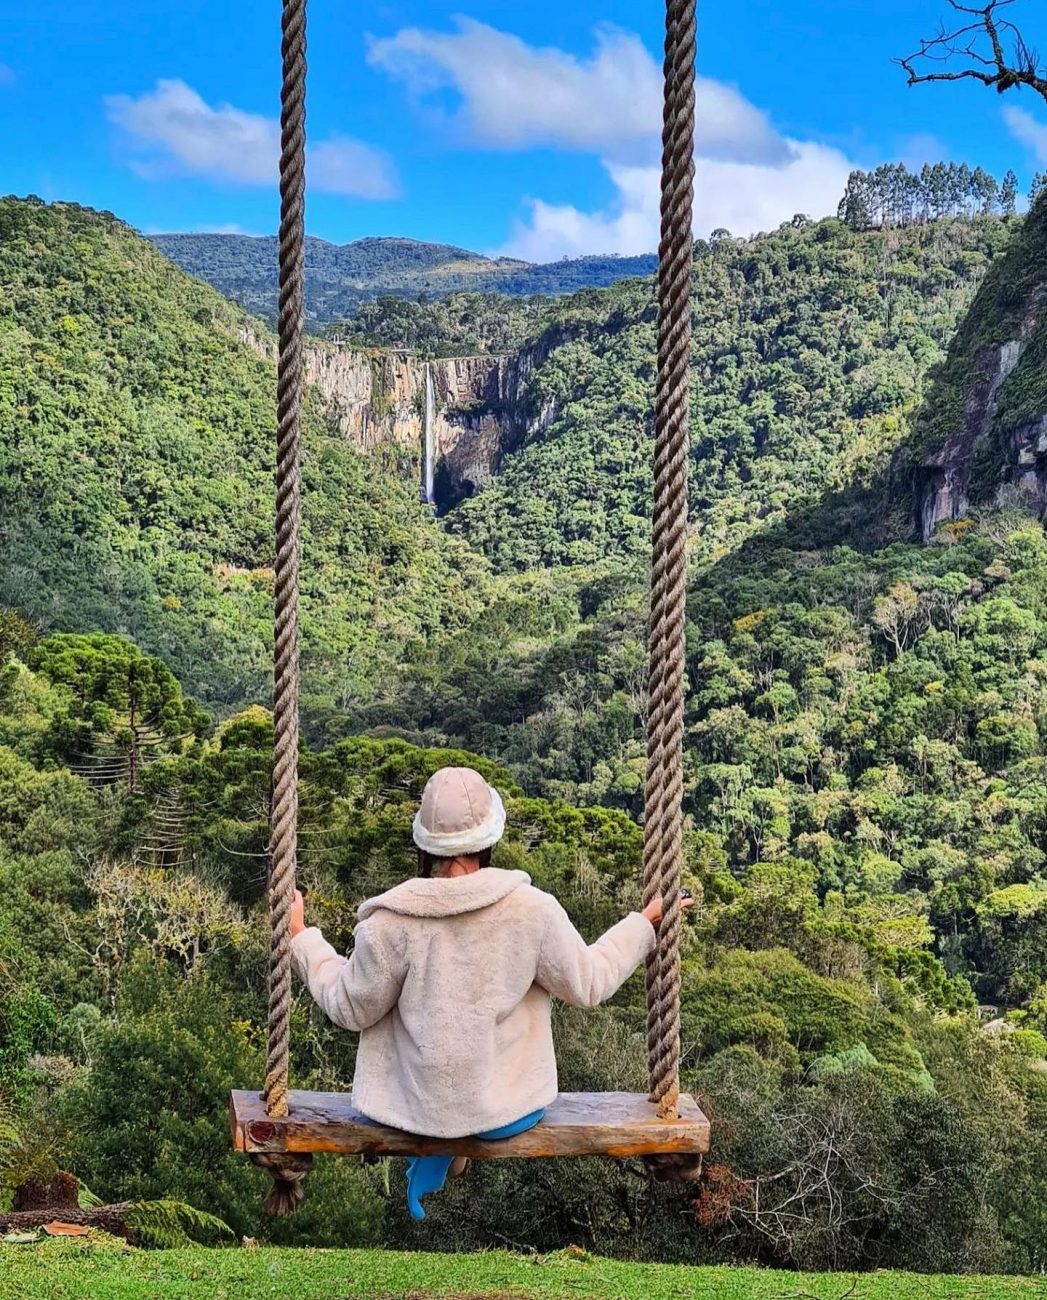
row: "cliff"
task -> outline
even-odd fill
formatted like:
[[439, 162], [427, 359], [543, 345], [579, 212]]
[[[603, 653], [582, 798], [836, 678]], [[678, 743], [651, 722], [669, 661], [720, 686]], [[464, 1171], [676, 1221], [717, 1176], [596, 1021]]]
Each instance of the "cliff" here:
[[[417, 452], [419, 490], [442, 510], [471, 495], [497, 472], [505, 454], [531, 435], [543, 431], [557, 414], [553, 405], [530, 400], [529, 379], [548, 346], [542, 341], [513, 355], [458, 357], [427, 361], [408, 354], [308, 340], [305, 345], [305, 375], [333, 421], [347, 439], [367, 453], [383, 445], [400, 446]], [[275, 361], [275, 340], [246, 321], [240, 327], [239, 340], [268, 359]], [[431, 490], [426, 490], [426, 450], [431, 454]], [[432, 387], [432, 403], [427, 405], [427, 371]]]
[[931, 390], [916, 427], [913, 445], [900, 457], [898, 466], [909, 486], [915, 525], [926, 542], [943, 522], [963, 518], [971, 508], [1017, 498], [1042, 517], [1047, 503], [1047, 204], [1039, 203], [1016, 231], [1004, 254], [994, 262], [951, 346], [946, 363]]
[[533, 401], [529, 381], [544, 350], [540, 344], [503, 357], [464, 357], [420, 363], [423, 370], [429, 364], [435, 399], [432, 432], [434, 459], [434, 502], [443, 509], [474, 493], [499, 470], [504, 455], [526, 439], [545, 430], [557, 414], [554, 406]]

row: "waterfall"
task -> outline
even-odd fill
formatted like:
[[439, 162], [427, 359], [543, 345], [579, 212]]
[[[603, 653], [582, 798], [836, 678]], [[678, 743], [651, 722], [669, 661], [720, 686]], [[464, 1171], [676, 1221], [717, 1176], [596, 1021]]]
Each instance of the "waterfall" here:
[[431, 366], [429, 362], [425, 363], [425, 400], [423, 433], [424, 439], [424, 473], [422, 498], [425, 503], [430, 504], [434, 501], [434, 452], [435, 398]]

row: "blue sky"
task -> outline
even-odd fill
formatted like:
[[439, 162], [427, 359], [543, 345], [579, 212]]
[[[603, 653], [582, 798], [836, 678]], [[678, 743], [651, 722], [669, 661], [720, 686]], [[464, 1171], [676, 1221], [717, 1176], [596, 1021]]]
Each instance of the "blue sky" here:
[[[661, 0], [310, 0], [310, 233], [338, 241], [376, 234], [406, 235], [542, 260], [582, 252], [635, 252], [653, 248], [657, 198], [658, 67], [663, 11]], [[0, 0], [0, 190], [109, 208], [144, 231], [237, 229], [266, 234], [275, 228], [274, 164], [279, 12], [272, 0]], [[834, 207], [848, 168], [902, 159], [914, 164], [945, 158], [982, 165], [999, 175], [1012, 166], [1025, 185], [1035, 168], [1047, 166], [1047, 106], [1027, 93], [1002, 98], [971, 84], [908, 89], [893, 60], [935, 29], [946, 0], [699, 0], [700, 135], [696, 224], [701, 232], [723, 225], [738, 233], [772, 227], [799, 210], [822, 216]], [[1047, 44], [1047, 7], [1039, 0], [1017, 0], [1012, 11], [1034, 43]]]

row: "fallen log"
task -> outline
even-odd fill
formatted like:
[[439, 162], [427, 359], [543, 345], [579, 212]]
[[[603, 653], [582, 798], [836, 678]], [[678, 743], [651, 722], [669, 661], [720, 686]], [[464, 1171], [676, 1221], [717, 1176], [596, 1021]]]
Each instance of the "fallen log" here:
[[20, 1211], [0, 1212], [0, 1236], [10, 1232], [41, 1228], [55, 1220], [102, 1230], [128, 1239], [131, 1233], [126, 1224], [126, 1216], [135, 1206], [136, 1202], [126, 1201], [119, 1203], [88, 1208], [66, 1207], [59, 1209], [54, 1207]]

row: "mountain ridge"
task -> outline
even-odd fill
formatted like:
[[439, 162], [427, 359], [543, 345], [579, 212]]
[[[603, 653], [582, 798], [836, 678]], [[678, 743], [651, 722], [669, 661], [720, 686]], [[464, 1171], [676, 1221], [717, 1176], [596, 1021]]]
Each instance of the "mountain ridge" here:
[[[351, 316], [358, 305], [388, 293], [408, 297], [439, 296], [462, 290], [518, 296], [567, 294], [581, 289], [606, 287], [620, 279], [652, 274], [657, 260], [653, 253], [636, 256], [594, 255], [548, 263], [532, 263], [510, 258], [492, 258], [457, 246], [398, 237], [370, 236], [341, 245], [309, 235], [306, 239], [306, 310], [315, 328]], [[153, 245], [183, 270], [206, 282], [246, 309], [269, 319], [275, 314], [277, 295], [277, 236], [171, 233], [148, 235]]]

